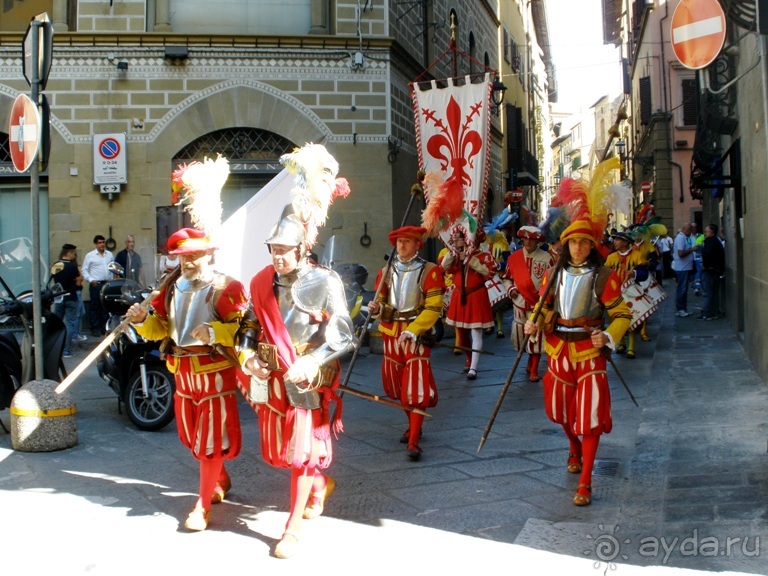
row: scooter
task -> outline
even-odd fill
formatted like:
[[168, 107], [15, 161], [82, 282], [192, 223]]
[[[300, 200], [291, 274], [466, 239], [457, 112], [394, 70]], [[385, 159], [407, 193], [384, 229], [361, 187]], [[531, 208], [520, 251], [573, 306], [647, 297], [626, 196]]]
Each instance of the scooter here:
[[[35, 379], [34, 324], [33, 297], [31, 292], [25, 292], [16, 296], [0, 275], [0, 283], [3, 293], [0, 297], [0, 322], [5, 323], [12, 319], [19, 321], [24, 329], [20, 345], [13, 331], [0, 332], [0, 410], [10, 407], [15, 392], [24, 384]], [[51, 303], [59, 296], [65, 293], [60, 283], [41, 291], [41, 318], [43, 353], [43, 371], [42, 378], [60, 382], [67, 374], [62, 358], [66, 336], [66, 328], [62, 320], [51, 311]]]
[[[138, 334], [129, 324], [97, 360], [97, 368], [100, 376], [118, 396], [118, 412], [125, 406], [128, 417], [137, 428], [147, 431], [158, 431], [174, 420], [174, 403], [175, 381], [161, 356], [158, 342], [147, 340]], [[110, 332], [120, 324], [125, 313], [132, 304], [141, 302], [150, 294], [151, 290], [143, 288], [133, 281], [121, 278], [106, 282], [100, 292], [100, 304], [109, 314], [106, 330]], [[109, 268], [113, 275], [121, 276], [124, 272], [120, 264], [112, 263]]]

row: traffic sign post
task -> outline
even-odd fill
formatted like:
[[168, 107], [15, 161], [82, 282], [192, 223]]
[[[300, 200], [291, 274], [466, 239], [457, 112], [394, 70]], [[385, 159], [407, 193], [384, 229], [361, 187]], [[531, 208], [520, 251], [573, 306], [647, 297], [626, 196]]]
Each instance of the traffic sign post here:
[[682, 0], [675, 9], [671, 22], [671, 41], [674, 53], [683, 66], [697, 70], [705, 67], [712, 63], [719, 54], [724, 44], [726, 33], [726, 25], [724, 11], [717, 0]]

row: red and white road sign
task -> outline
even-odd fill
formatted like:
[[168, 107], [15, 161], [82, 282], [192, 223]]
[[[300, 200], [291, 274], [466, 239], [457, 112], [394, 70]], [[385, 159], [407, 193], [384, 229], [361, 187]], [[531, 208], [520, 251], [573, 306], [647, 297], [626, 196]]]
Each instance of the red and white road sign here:
[[9, 145], [12, 162], [17, 172], [25, 172], [35, 159], [38, 151], [39, 143], [40, 117], [37, 106], [28, 96], [21, 94], [15, 100], [11, 112], [9, 126]]
[[641, 185], [641, 189], [644, 194], [646, 194], [650, 193], [651, 189], [651, 183], [648, 181], [643, 181]]
[[724, 44], [726, 33], [726, 24], [724, 11], [717, 0], [682, 0], [675, 9], [671, 22], [671, 40], [674, 53], [683, 66], [692, 69], [700, 69], [709, 65], [719, 54]]

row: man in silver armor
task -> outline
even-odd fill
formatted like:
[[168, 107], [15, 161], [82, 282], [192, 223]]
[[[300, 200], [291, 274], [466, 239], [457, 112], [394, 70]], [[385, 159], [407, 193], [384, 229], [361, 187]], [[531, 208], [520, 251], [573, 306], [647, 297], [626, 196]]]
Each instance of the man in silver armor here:
[[[438, 395], [430, 362], [431, 349], [428, 344], [433, 325], [440, 318], [444, 285], [442, 268], [417, 256], [427, 230], [421, 227], [405, 226], [389, 233], [389, 240], [396, 248], [396, 254], [392, 263], [380, 271], [376, 281], [376, 288], [383, 282], [377, 301], [371, 302], [369, 306], [374, 313], [379, 312], [380, 323], [379, 327], [384, 347], [384, 359], [382, 365], [382, 378], [384, 390], [388, 397], [398, 400], [404, 406], [421, 409], [436, 406]], [[407, 445], [407, 457], [413, 461], [419, 460], [422, 453], [419, 443], [424, 416], [406, 409], [409, 427], [399, 440]]]
[[222, 501], [232, 484], [223, 463], [238, 456], [241, 446], [241, 441], [236, 380], [238, 371], [234, 350], [234, 337], [247, 302], [243, 284], [232, 278], [215, 272], [212, 266], [214, 247], [203, 232], [192, 228], [184, 228], [171, 235], [167, 243], [169, 255], [179, 255], [180, 265], [167, 278], [158, 294], [151, 303], [150, 311], [138, 304], [131, 305], [126, 315], [139, 333], [149, 340], [165, 340], [168, 368], [175, 376], [174, 407], [179, 438], [200, 464], [199, 496], [195, 507], [185, 522], [186, 529], [196, 531], [204, 530], [209, 523], [211, 504]]
[[314, 519], [322, 514], [326, 500], [336, 487], [335, 479], [322, 473], [332, 462], [332, 430], [341, 431], [341, 421], [331, 422], [331, 402], [341, 402], [335, 391], [339, 383], [339, 358], [353, 349], [355, 344], [354, 329], [347, 310], [343, 284], [335, 272], [309, 262], [305, 225], [288, 207], [266, 241], [272, 257], [272, 263], [254, 276], [250, 284], [251, 300], [238, 336], [239, 357], [245, 373], [250, 376], [249, 386], [241, 385], [241, 390], [258, 415], [262, 454], [266, 462], [275, 467], [291, 469], [290, 510], [284, 533], [273, 554], [279, 558], [289, 558], [298, 551], [302, 519]]
[[[613, 270], [602, 265], [602, 258], [596, 248], [599, 238], [588, 220], [576, 220], [561, 233], [563, 248], [557, 265], [546, 273], [540, 289], [546, 297], [538, 326], [529, 319], [524, 326], [525, 333], [535, 337], [540, 329], [545, 333], [545, 351], [549, 357], [548, 370], [543, 380], [546, 413], [550, 420], [561, 425], [570, 443], [567, 465], [568, 472], [581, 474], [573, 503], [580, 507], [591, 503], [591, 476], [601, 433], [610, 433], [612, 426], [610, 394], [606, 370], [606, 354], [615, 349], [631, 322], [632, 314], [621, 296], [621, 281]], [[604, 314], [608, 315], [609, 323], [604, 328]], [[554, 283], [553, 290], [548, 289], [550, 281]]]

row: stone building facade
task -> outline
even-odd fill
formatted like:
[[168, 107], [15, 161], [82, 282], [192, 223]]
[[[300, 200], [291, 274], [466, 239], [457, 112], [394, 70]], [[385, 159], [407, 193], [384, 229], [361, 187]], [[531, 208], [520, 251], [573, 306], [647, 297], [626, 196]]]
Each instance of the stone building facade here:
[[[233, 170], [222, 195], [225, 217], [256, 192], [279, 170], [279, 154], [308, 142], [322, 143], [334, 154], [352, 190], [350, 196], [332, 207], [318, 250], [332, 233], [352, 238], [353, 259], [375, 271], [389, 251], [388, 230], [399, 225], [418, 169], [409, 85], [446, 51], [452, 32], [459, 48], [491, 68], [498, 62], [496, 4], [483, 0], [468, 3], [437, 0], [412, 3], [309, 0], [298, 2], [310, 28], [306, 32], [281, 35], [247, 34], [249, 24], [237, 24], [238, 35], [227, 35], [209, 2], [207, 34], [175, 29], [181, 8], [202, 9], [176, 0], [51, 0], [34, 3], [32, 9], [48, 12], [54, 27], [53, 64], [45, 92], [51, 111], [51, 153], [40, 181], [43, 208], [41, 245], [46, 256], [55, 257], [62, 243], [71, 241], [87, 252], [96, 233], [115, 238], [118, 251], [126, 234], [133, 233], [143, 254], [154, 255], [179, 221], [169, 214], [171, 173], [177, 164], [225, 152]], [[22, 75], [21, 41], [24, 30], [13, 31], [0, 28], [0, 130], [5, 131], [13, 98], [30, 90]], [[127, 181], [118, 193], [104, 194], [94, 183], [94, 138], [109, 133], [126, 134]], [[7, 154], [0, 158], [0, 237], [23, 235], [25, 215], [18, 213], [29, 190], [29, 178], [9, 170]], [[490, 188], [501, 190], [501, 132], [495, 119]], [[443, 59], [424, 78], [453, 75], [452, 65]], [[454, 71], [459, 75], [481, 72], [481, 67], [459, 60]], [[260, 249], [268, 230], [253, 231], [254, 249]], [[408, 223], [417, 223], [422, 205], [416, 204]], [[373, 238], [369, 247], [357, 241], [366, 232]], [[243, 0], [250, 19], [256, 0]], [[259, 21], [258, 28], [270, 30], [267, 22]], [[275, 19], [275, 31], [284, 23]]]

